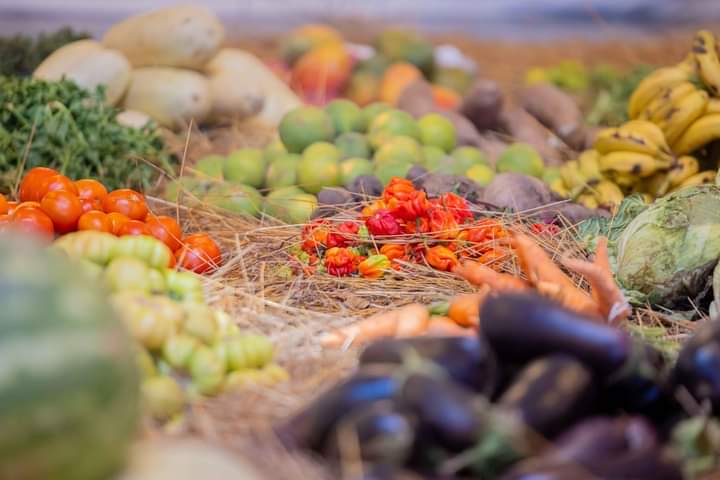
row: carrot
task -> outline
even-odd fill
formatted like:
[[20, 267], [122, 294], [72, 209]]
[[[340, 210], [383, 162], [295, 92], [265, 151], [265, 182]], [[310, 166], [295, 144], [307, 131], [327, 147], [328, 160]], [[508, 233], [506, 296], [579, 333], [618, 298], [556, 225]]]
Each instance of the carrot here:
[[443, 316], [434, 316], [430, 318], [429, 328], [425, 334], [429, 336], [472, 336], [477, 335], [477, 330], [474, 328], [464, 328], [460, 326], [454, 321], [451, 318]]
[[427, 307], [420, 304], [410, 304], [403, 307], [383, 312], [343, 328], [328, 333], [322, 336], [320, 340], [321, 344], [326, 347], [338, 347], [348, 344], [362, 344], [382, 337], [403, 337], [423, 335], [427, 331], [430, 317]]
[[458, 325], [462, 327], [477, 327], [479, 324], [479, 313], [480, 307], [490, 289], [486, 284], [479, 293], [463, 294], [456, 296], [451, 300], [448, 312], [448, 317]]
[[528, 287], [524, 281], [511, 275], [499, 273], [489, 267], [478, 262], [467, 261], [455, 267], [454, 272], [472, 284], [478, 286], [489, 285], [493, 290], [506, 291], [513, 291], [524, 290]]

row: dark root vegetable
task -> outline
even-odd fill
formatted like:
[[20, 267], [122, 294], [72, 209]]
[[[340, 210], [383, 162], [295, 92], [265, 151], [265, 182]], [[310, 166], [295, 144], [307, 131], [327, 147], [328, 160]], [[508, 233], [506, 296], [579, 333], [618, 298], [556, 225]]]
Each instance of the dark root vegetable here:
[[586, 135], [583, 123], [583, 115], [577, 103], [571, 96], [552, 84], [542, 83], [523, 88], [519, 93], [520, 102], [525, 109], [545, 126], [551, 130], [570, 146], [577, 150], [582, 150], [585, 145]]
[[350, 192], [354, 194], [356, 201], [360, 201], [367, 198], [368, 196], [373, 197], [381, 195], [383, 190], [383, 185], [377, 177], [372, 175], [362, 175], [355, 178], [347, 187]]
[[706, 321], [685, 344], [679, 354], [673, 374], [674, 383], [687, 389], [698, 402], [708, 402], [712, 408], [715, 414], [720, 414], [720, 321]]
[[460, 108], [460, 112], [471, 121], [478, 130], [495, 129], [498, 125], [500, 112], [501, 112], [503, 100], [502, 93], [497, 83], [488, 79], [480, 79], [474, 84], [466, 95]]
[[485, 189], [483, 195], [483, 200], [487, 203], [502, 210], [509, 209], [520, 212], [537, 208], [550, 203], [553, 201], [553, 196], [548, 186], [539, 179], [518, 173], [508, 173], [497, 174], [492, 181]]

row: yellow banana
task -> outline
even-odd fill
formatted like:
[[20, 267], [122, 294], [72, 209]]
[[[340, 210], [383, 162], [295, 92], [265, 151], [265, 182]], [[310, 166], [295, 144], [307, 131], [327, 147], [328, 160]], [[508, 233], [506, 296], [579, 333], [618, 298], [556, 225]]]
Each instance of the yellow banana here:
[[673, 157], [666, 145], [659, 145], [642, 133], [635, 129], [628, 127], [624, 129], [622, 128], [606, 128], [597, 133], [593, 147], [601, 154], [607, 154], [618, 151], [635, 152], [663, 158], [668, 161]]
[[614, 183], [607, 180], [602, 180], [592, 187], [592, 192], [599, 205], [605, 207], [609, 207], [614, 210], [624, 200], [624, 195], [620, 188]]
[[603, 155], [600, 159], [600, 167], [602, 172], [611, 171], [633, 175], [637, 177], [646, 177], [651, 175], [657, 171], [661, 166], [657, 158], [647, 154], [628, 151], [618, 151]]
[[584, 151], [580, 154], [577, 160], [581, 174], [587, 179], [587, 181], [599, 180], [603, 178], [599, 166], [600, 153], [596, 150], [592, 149]]
[[702, 147], [712, 141], [720, 139], [720, 113], [715, 113], [702, 116], [691, 124], [673, 145], [673, 150], [679, 155], [686, 155]]
[[692, 123], [703, 115], [709, 96], [707, 92], [703, 90], [698, 90], [686, 96], [673, 105], [673, 107], [670, 111], [658, 124], [663, 131], [668, 142], [672, 145]]
[[707, 170], [695, 174], [688, 178], [675, 188], [673, 191], [692, 186], [703, 185], [703, 184], [714, 183], [716, 178], [717, 172], [713, 170]]
[[694, 54], [690, 51], [683, 60], [676, 65], [677, 68], [681, 69], [687, 73], [689, 77], [697, 73], [696, 63]]
[[631, 174], [623, 173], [612, 171], [608, 171], [605, 176], [620, 187], [626, 189], [630, 188], [637, 184], [641, 180], [636, 176]]
[[574, 160], [571, 160], [562, 165], [559, 170], [562, 179], [568, 189], [573, 190], [585, 186], [587, 183], [587, 178], [584, 177], [580, 171], [578, 162]]
[[654, 199], [652, 196], [646, 193], [643, 193], [641, 196], [644, 202], [644, 203], [649, 204], [653, 203]]
[[636, 191], [649, 194], [655, 197], [660, 197], [667, 193], [670, 188], [670, 184], [667, 173], [666, 171], [661, 171], [643, 179], [641, 183], [637, 184], [637, 189]]
[[667, 173], [667, 179], [671, 188], [677, 187], [678, 186], [687, 179], [699, 172], [700, 165], [696, 158], [688, 155], [685, 155], [678, 158], [676, 162], [671, 167]]
[[699, 72], [699, 75], [707, 89], [715, 96], [720, 95], [720, 63], [716, 48], [716, 40], [714, 36], [710, 31], [704, 30], [699, 30], [694, 37], [692, 48]]
[[673, 86], [663, 89], [658, 96], [655, 97], [642, 112], [641, 117], [653, 122], [657, 122], [664, 118], [672, 108], [673, 104], [685, 96], [693, 92], [698, 89], [690, 82], [683, 82]]
[[720, 113], [720, 98], [714, 97], [710, 97], [706, 105], [705, 114], [718, 113]]
[[561, 196], [566, 198], [570, 196], [570, 192], [564, 182], [562, 178], [558, 178], [550, 182], [548, 186], [551, 190]]
[[655, 98], [662, 89], [669, 87], [688, 80], [691, 74], [683, 67], [674, 66], [661, 68], [656, 70], [642, 80], [633, 92], [628, 102], [628, 114], [630, 119], [634, 119], [638, 118], [643, 109]]
[[588, 208], [592, 209], [596, 209], [599, 207], [599, 203], [593, 194], [589, 193], [585, 193], [578, 196], [576, 202]]

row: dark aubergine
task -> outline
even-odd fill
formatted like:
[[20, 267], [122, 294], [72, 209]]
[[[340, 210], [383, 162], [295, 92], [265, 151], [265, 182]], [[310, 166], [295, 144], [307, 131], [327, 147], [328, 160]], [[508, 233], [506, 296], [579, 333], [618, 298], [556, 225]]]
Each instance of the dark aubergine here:
[[676, 460], [668, 455], [658, 440], [655, 430], [647, 421], [640, 417], [596, 417], [578, 424], [561, 436], [557, 440], [543, 455], [523, 461], [513, 468], [502, 480], [528, 480], [538, 478], [557, 478], [553, 476], [544, 477], [541, 473], [562, 467], [577, 466], [591, 476], [580, 479], [590, 478], [604, 480], [682, 480], [682, 474]]
[[414, 419], [398, 410], [392, 400], [376, 402], [366, 406], [360, 407], [350, 412], [339, 421], [327, 439], [324, 457], [339, 462], [346, 458], [356, 458], [358, 452], [363, 462], [379, 465], [401, 466], [411, 455], [415, 434]]
[[594, 374], [577, 360], [569, 356], [559, 354], [540, 358], [528, 364], [518, 375], [499, 400], [499, 404], [504, 408], [510, 410], [535, 432], [549, 439], [559, 433], [590, 412], [595, 406], [596, 392]]
[[360, 364], [401, 364], [405, 362], [412, 362], [413, 357], [428, 360], [440, 367], [449, 375], [451, 379], [477, 392], [488, 395], [492, 393], [495, 387], [497, 374], [497, 363], [494, 354], [485, 340], [477, 337], [417, 337], [405, 339], [385, 339], [377, 341], [365, 348], [359, 359]]
[[705, 322], [684, 345], [679, 353], [673, 373], [673, 380], [676, 385], [685, 387], [699, 403], [708, 402], [711, 406], [715, 414], [720, 414], [720, 321], [711, 320]]
[[518, 293], [509, 293], [490, 297], [483, 305], [480, 313], [482, 333], [501, 362], [507, 361], [517, 363], [522, 363], [544, 355], [563, 353], [576, 357], [600, 375], [607, 375], [617, 371], [629, 357], [632, 343], [630, 335], [618, 329], [604, 325], [564, 308], [557, 303], [534, 294]]
[[374, 366], [359, 371], [347, 380], [336, 385], [323, 393], [302, 410], [276, 429], [277, 434], [282, 443], [288, 448], [312, 449], [318, 451], [322, 449], [328, 434], [342, 416], [359, 407], [383, 400], [390, 400], [399, 392], [401, 385], [400, 381], [394, 374], [394, 369], [382, 368]]
[[482, 417], [480, 397], [476, 396], [470, 391], [451, 381], [426, 374], [415, 373], [409, 376], [405, 382], [398, 397], [398, 401], [401, 407], [414, 414], [418, 420], [418, 433], [422, 438], [421, 440], [437, 444], [452, 451], [461, 451], [474, 445], [482, 433]]

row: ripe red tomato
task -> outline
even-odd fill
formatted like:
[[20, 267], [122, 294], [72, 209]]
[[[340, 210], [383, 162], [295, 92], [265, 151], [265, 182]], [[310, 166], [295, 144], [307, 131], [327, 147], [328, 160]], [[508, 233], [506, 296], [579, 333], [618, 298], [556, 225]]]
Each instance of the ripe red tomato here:
[[108, 215], [101, 211], [95, 210], [90, 211], [82, 214], [78, 221], [78, 230], [91, 230], [112, 233], [112, 223]]
[[182, 232], [180, 227], [173, 217], [165, 216], [155, 216], [151, 214], [147, 217], [146, 222], [147, 227], [151, 235], [164, 243], [174, 252], [182, 246]]
[[44, 181], [49, 177], [60, 174], [55, 170], [44, 167], [35, 167], [27, 172], [27, 173], [22, 180], [19, 187], [18, 197], [20, 201], [40, 201], [42, 197], [40, 194], [40, 190]]
[[119, 230], [118, 236], [129, 235], [149, 235], [148, 229], [145, 223], [141, 221], [137, 220], [129, 220], [121, 226]]
[[7, 201], [6, 197], [2, 194], [0, 194], [0, 215], [7, 214], [9, 209], [8, 201]]
[[15, 201], [8, 201], [7, 204], [7, 209], [8, 207], [7, 214], [8, 214], [12, 215], [19, 204], [19, 202]]
[[80, 199], [96, 199], [102, 201], [108, 194], [107, 190], [101, 182], [93, 179], [82, 179], [74, 182], [75, 185], [78, 191], [78, 195]]
[[93, 210], [97, 210], [102, 211], [103, 209], [102, 204], [102, 200], [98, 199], [86, 199], [80, 198], [80, 202], [82, 207], [83, 213], [86, 213]]
[[186, 244], [175, 252], [175, 257], [177, 262], [181, 267], [199, 274], [207, 272], [217, 268], [218, 265], [214, 262], [202, 248], [193, 246]]
[[69, 192], [77, 196], [77, 189], [73, 182], [67, 177], [63, 175], [56, 175], [47, 177], [42, 181], [41, 186], [37, 193], [41, 197], [36, 201], [40, 201], [47, 193], [54, 191], [62, 191]]
[[40, 208], [29, 207], [16, 210], [12, 217], [12, 226], [15, 230], [39, 236], [49, 240], [53, 239], [54, 231], [53, 223], [48, 215], [43, 212]]
[[116, 212], [121, 213], [133, 220], [144, 220], [148, 213], [146, 202], [143, 195], [135, 191], [128, 189], [120, 189], [109, 193], [103, 200], [103, 206], [106, 213]]
[[126, 223], [131, 220], [125, 215], [115, 212], [113, 212], [108, 214], [107, 215], [111, 223], [111, 232], [115, 235], [119, 235], [121, 229]]
[[219, 265], [221, 261], [221, 252], [219, 247], [215, 241], [206, 233], [196, 233], [183, 238], [183, 244], [198, 248], [200, 248], [206, 252], [208, 257], [217, 265]]
[[49, 191], [43, 198], [41, 202], [41, 209], [52, 219], [56, 232], [61, 233], [68, 233], [77, 229], [78, 221], [83, 212], [81, 203], [79, 199], [75, 194], [65, 191]]
[[15, 205], [13, 209], [15, 211], [16, 211], [23, 208], [41, 208], [41, 204], [37, 201], [25, 201], [27, 202], [22, 202]]

